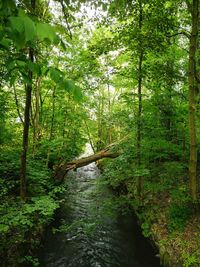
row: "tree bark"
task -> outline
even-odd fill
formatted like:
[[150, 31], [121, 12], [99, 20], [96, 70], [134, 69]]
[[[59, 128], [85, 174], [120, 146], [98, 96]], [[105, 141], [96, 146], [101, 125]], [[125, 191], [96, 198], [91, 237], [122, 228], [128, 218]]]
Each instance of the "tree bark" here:
[[103, 129], [104, 127], [103, 123], [104, 107], [104, 101], [105, 97], [104, 93], [104, 89], [99, 89], [103, 91], [100, 91], [99, 94], [99, 99], [97, 113], [97, 123], [98, 127], [97, 132], [98, 138], [96, 146], [96, 150], [98, 151], [102, 149], [104, 146], [104, 141], [105, 141], [104, 137], [104, 133]]
[[[32, 87], [32, 83], [33, 75], [32, 71], [29, 70], [28, 74], [30, 82], [30, 83], [25, 86], [26, 93], [25, 108], [24, 114], [23, 135], [22, 150], [20, 160], [20, 196], [22, 200], [26, 200], [27, 195], [26, 184], [26, 171], [27, 159], [28, 141], [29, 135], [30, 117], [31, 101]], [[29, 47], [29, 60], [33, 62], [34, 60], [34, 52], [32, 47]], [[36, 0], [31, 0], [31, 6], [33, 12], [35, 9]]]
[[14, 84], [13, 88], [14, 92], [14, 96], [16, 105], [17, 112], [20, 120], [23, 125], [24, 122], [22, 116], [20, 112], [19, 102], [18, 99], [16, 89]]
[[[24, 113], [24, 123], [23, 136], [22, 151], [20, 161], [20, 195], [23, 200], [25, 200], [27, 196], [26, 187], [26, 163], [27, 159], [28, 141], [29, 132], [30, 118], [31, 99], [32, 87], [32, 71], [29, 71], [28, 75], [30, 80], [30, 84], [27, 84], [25, 88], [26, 92], [25, 112]], [[29, 57], [32, 62], [33, 62], [33, 49], [31, 48], [29, 48]]]
[[[55, 112], [55, 111], [56, 93], [55, 95], [56, 91], [56, 86], [54, 86], [52, 94], [52, 110], [51, 121], [50, 132], [49, 139], [49, 143], [51, 142], [53, 135], [54, 122]], [[47, 167], [49, 163], [50, 153], [50, 148], [48, 148], [47, 156], [46, 165]]]
[[87, 120], [84, 120], [84, 124], [85, 124], [88, 137], [89, 140], [88, 140], [93, 151], [94, 154], [96, 152], [95, 147], [93, 142], [92, 137], [90, 133], [89, 127], [86, 121]]
[[[136, 145], [137, 149], [137, 159], [138, 167], [142, 166], [141, 165], [141, 142], [142, 138], [141, 136], [142, 120], [141, 116], [142, 118], [142, 67], [144, 51], [143, 52], [142, 43], [141, 37], [140, 35], [139, 46], [139, 52], [138, 71], [138, 108], [137, 127], [137, 141]], [[142, 0], [140, 0], [139, 3], [139, 28], [140, 34], [141, 36], [143, 18], [142, 5]], [[138, 176], [137, 185], [137, 193], [140, 197], [141, 194], [142, 188], [142, 177], [140, 176]]]
[[193, 200], [194, 201], [198, 200], [197, 199], [197, 147], [196, 124], [196, 120], [197, 98], [197, 87], [195, 67], [196, 61], [196, 56], [198, 44], [198, 30], [199, 8], [199, 0], [193, 0], [192, 5], [192, 29], [190, 38], [189, 61], [189, 70], [188, 74], [189, 90], [189, 121], [190, 143], [190, 148], [189, 169], [189, 173], [190, 193]]
[[109, 146], [109, 147], [102, 150], [93, 155], [75, 160], [68, 162], [63, 163], [58, 166], [55, 171], [54, 178], [55, 182], [57, 183], [61, 183], [69, 170], [76, 170], [77, 168], [85, 166], [100, 159], [105, 158], [115, 158], [119, 156], [120, 154], [120, 152], [113, 152], [110, 150], [111, 146]]
[[35, 113], [33, 119], [33, 155], [35, 155], [37, 147], [37, 145], [40, 135], [40, 120], [41, 112], [40, 114], [41, 108], [40, 90], [41, 77], [39, 77], [36, 83], [35, 90]]

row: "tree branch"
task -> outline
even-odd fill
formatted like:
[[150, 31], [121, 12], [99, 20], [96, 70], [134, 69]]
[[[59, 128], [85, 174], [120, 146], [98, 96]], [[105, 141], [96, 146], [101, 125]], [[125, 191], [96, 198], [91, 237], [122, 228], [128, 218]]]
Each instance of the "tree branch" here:
[[63, 2], [63, 0], [60, 1], [62, 8], [62, 9], [66, 23], [68, 32], [70, 39], [72, 39], [73, 35], [72, 37], [72, 33], [69, 25], [68, 19], [68, 15], [66, 11], [66, 8]]
[[171, 35], [167, 35], [165, 36], [169, 38], [174, 37], [179, 35], [183, 35], [186, 36], [189, 40], [190, 36], [190, 33], [186, 32], [188, 31], [183, 30], [182, 31], [175, 33]]
[[15, 85], [13, 87], [14, 91], [14, 95], [16, 106], [17, 112], [19, 117], [22, 124], [24, 124], [23, 118], [20, 112], [18, 99], [16, 90]]

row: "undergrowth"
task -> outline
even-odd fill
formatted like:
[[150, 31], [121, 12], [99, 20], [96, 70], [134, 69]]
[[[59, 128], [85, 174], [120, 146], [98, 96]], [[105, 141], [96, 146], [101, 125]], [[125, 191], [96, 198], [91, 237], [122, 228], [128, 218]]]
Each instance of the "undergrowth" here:
[[55, 187], [51, 176], [51, 172], [47, 169], [43, 160], [39, 158], [28, 157], [27, 175], [28, 197], [26, 203], [22, 201], [19, 196], [19, 162], [18, 158], [19, 154], [19, 150], [10, 148], [1, 153], [0, 159], [0, 201], [1, 199], [0, 208], [0, 258], [1, 266], [19, 266], [29, 264], [29, 266], [38, 266], [38, 260], [36, 256], [36, 249], [40, 246], [41, 237], [44, 233], [45, 226], [49, 224], [53, 220], [54, 212], [59, 206], [60, 201], [58, 197], [66, 189], [63, 185]]
[[[103, 183], [112, 188], [120, 196], [119, 201], [123, 198], [122, 206], [125, 198], [128, 205], [131, 204], [140, 222], [141, 228], [144, 236], [152, 238], [156, 241], [161, 251], [167, 251], [170, 256], [170, 262], [176, 264], [180, 263], [185, 267], [195, 267], [200, 266], [200, 257], [199, 248], [200, 232], [198, 229], [198, 216], [194, 214], [193, 204], [189, 196], [188, 187], [185, 178], [186, 169], [184, 164], [179, 161], [173, 161], [166, 160], [162, 161], [158, 164], [154, 162], [142, 167], [138, 170], [132, 158], [125, 153], [112, 161], [104, 160], [103, 163], [104, 167], [103, 178]], [[143, 190], [141, 196], [137, 196], [137, 176], [142, 176], [143, 182]], [[194, 227], [191, 226], [193, 221]]]

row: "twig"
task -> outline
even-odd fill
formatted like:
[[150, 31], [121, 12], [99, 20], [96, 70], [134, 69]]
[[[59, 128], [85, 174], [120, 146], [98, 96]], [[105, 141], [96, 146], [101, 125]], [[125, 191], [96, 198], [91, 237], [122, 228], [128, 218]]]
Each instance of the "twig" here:
[[14, 94], [16, 106], [18, 115], [22, 124], [24, 124], [23, 118], [20, 112], [19, 108], [19, 104], [16, 90], [15, 85], [13, 86], [14, 92]]

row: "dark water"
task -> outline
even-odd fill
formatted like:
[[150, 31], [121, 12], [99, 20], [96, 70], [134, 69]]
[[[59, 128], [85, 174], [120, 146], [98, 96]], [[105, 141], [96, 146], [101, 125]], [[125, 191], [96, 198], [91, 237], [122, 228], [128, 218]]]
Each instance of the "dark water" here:
[[44, 247], [41, 251], [40, 262], [42, 267], [160, 267], [159, 259], [155, 257], [155, 252], [148, 241], [143, 237], [139, 228], [136, 222], [136, 218], [130, 214], [121, 215], [115, 210], [111, 213], [112, 202], [110, 202], [111, 193], [106, 190], [97, 190], [97, 186], [99, 171], [93, 163], [85, 167], [81, 168], [75, 173], [71, 173], [67, 180], [69, 191], [63, 204], [58, 219], [57, 225], [61, 227], [63, 231], [54, 234], [49, 230], [45, 240]]

